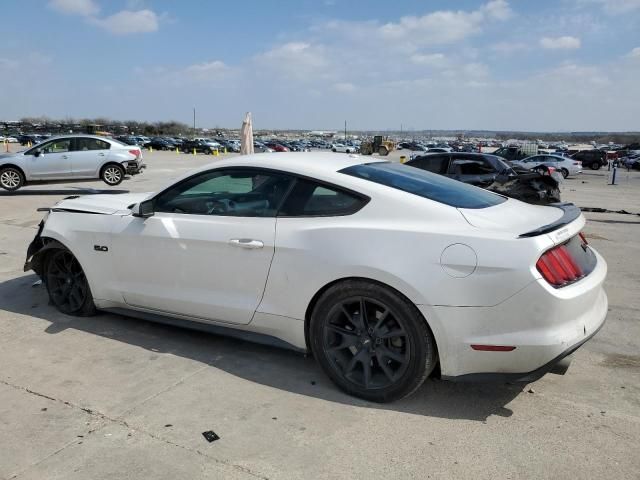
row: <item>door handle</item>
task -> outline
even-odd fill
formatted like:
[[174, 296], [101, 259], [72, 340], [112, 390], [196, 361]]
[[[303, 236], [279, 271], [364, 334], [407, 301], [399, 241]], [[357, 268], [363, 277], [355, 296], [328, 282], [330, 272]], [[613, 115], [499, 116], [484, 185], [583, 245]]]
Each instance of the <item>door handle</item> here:
[[230, 245], [248, 249], [259, 249], [264, 247], [264, 243], [262, 241], [250, 239], [243, 238], [241, 239], [232, 239], [228, 241]]
[[99, 153], [98, 156], [105, 156], [105, 154], [103, 153]]

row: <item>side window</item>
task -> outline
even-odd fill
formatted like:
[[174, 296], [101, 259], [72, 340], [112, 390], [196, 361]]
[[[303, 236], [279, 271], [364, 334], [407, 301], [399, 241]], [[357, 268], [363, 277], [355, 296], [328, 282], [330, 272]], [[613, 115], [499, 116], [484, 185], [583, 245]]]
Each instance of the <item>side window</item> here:
[[483, 175], [495, 173], [495, 170], [489, 162], [483, 158], [475, 158], [473, 159], [456, 159], [452, 160], [449, 170], [449, 174], [456, 175]]
[[47, 143], [39, 147], [42, 152], [46, 154], [56, 153], [60, 153], [69, 152], [71, 144], [71, 139], [58, 139], [60, 140], [55, 140]]
[[447, 172], [448, 162], [448, 156], [444, 155], [434, 155], [432, 156], [427, 156], [418, 158], [410, 163], [410, 167], [411, 166], [434, 173], [439, 174], [444, 174]]
[[91, 138], [87, 138], [81, 137], [82, 138], [76, 138], [75, 150], [78, 151], [104, 150], [108, 150], [110, 148], [110, 144], [107, 142], [102, 140]]
[[164, 212], [201, 215], [238, 216], [247, 217], [274, 217], [293, 179], [289, 176], [282, 173], [248, 169], [230, 170], [226, 169], [210, 171], [190, 178], [172, 187], [161, 194], [155, 200], [153, 209], [157, 212]]
[[360, 197], [337, 188], [322, 185], [318, 183], [308, 180], [298, 179], [295, 185], [282, 206], [278, 212], [278, 216], [337, 216], [346, 215], [354, 213], [365, 205], [366, 201]]

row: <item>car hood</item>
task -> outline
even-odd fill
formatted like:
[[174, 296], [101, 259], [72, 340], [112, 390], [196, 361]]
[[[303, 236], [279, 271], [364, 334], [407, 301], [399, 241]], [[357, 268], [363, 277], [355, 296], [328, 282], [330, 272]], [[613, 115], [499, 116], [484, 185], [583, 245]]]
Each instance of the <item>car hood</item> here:
[[115, 194], [105, 194], [87, 195], [76, 197], [69, 197], [59, 202], [55, 205], [54, 209], [59, 209], [84, 213], [109, 214], [124, 213], [128, 213], [130, 205], [138, 203], [150, 197], [153, 193], [145, 193]]
[[474, 226], [480, 228], [501, 231], [516, 235], [520, 235], [553, 223], [561, 219], [565, 212], [560, 208], [549, 206], [532, 205], [515, 199], [509, 199], [498, 205], [491, 207], [479, 209], [468, 209], [460, 208], [458, 209], [469, 223]]
[[0, 153], [0, 159], [6, 159], [15, 157], [19, 155], [18, 153]]

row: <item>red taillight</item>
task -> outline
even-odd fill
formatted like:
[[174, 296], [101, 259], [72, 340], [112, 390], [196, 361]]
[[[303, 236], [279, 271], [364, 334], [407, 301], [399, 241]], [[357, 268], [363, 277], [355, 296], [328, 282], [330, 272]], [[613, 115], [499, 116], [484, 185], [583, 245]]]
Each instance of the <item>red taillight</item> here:
[[128, 152], [133, 155], [137, 157], [135, 158], [139, 157], [141, 153], [139, 149], [131, 149], [133, 150], [129, 150]]
[[573, 283], [583, 277], [584, 273], [578, 264], [574, 261], [569, 250], [565, 245], [561, 245], [546, 252], [542, 255], [536, 264], [538, 270], [546, 281], [556, 288], [564, 286]]

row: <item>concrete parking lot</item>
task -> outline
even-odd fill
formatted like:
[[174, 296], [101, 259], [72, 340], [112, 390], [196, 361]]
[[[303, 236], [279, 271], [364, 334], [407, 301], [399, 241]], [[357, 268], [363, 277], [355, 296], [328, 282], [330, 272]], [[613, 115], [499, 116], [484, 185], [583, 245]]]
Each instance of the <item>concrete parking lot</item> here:
[[[42, 216], [35, 208], [50, 206], [65, 196], [104, 190], [150, 192], [193, 168], [222, 157], [184, 155], [171, 152], [144, 153], [148, 171], [111, 189], [100, 181], [25, 187], [12, 195], [0, 190], [0, 478], [36, 479], [317, 478], [593, 478], [638, 479], [640, 468], [640, 218], [640, 172], [618, 171], [617, 186], [606, 185], [610, 171], [588, 171], [564, 182], [563, 198], [580, 206], [633, 213], [587, 213], [586, 236], [608, 261], [609, 271], [606, 287], [610, 303], [609, 319], [599, 334], [576, 353], [566, 376], [549, 375], [528, 386], [453, 384], [430, 378], [411, 398], [381, 406], [346, 396], [330, 383], [313, 360], [292, 352], [110, 314], [87, 318], [66, 317], [49, 305], [46, 293], [34, 274], [21, 272], [26, 249]], [[201, 433], [212, 429], [221, 439], [208, 443]]]

